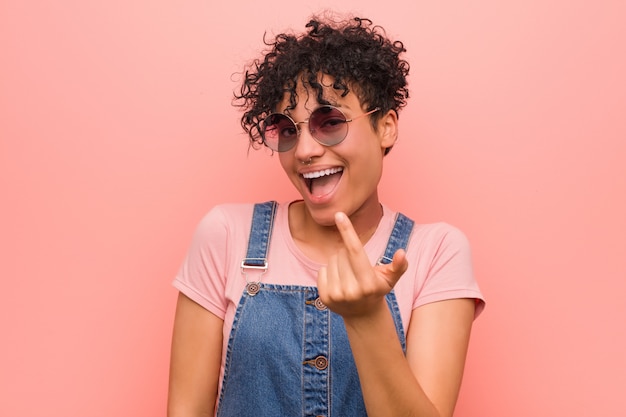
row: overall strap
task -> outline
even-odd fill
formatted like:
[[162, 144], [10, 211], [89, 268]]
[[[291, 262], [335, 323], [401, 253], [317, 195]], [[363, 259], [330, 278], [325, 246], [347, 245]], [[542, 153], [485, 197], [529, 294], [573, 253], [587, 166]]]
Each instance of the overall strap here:
[[[392, 262], [393, 255], [398, 249], [402, 249], [406, 250], [413, 228], [415, 222], [401, 213], [398, 213], [383, 256], [379, 259], [378, 264], [388, 264]], [[386, 300], [389, 308], [394, 318], [394, 322], [398, 336], [403, 350], [406, 354], [406, 338], [401, 318], [401, 314], [397, 300], [393, 289], [386, 296]]]
[[394, 253], [399, 249], [404, 249], [406, 250], [411, 233], [415, 222], [401, 213], [398, 213], [396, 217], [394, 226], [389, 238], [385, 251], [382, 257], [378, 260], [378, 264], [387, 264], [391, 263]]
[[246, 256], [241, 265], [242, 269], [247, 268], [267, 270], [268, 266], [267, 257], [272, 230], [273, 222], [275, 216], [277, 204], [276, 201], [267, 201], [269, 202], [255, 204], [249, 238], [247, 252]]
[[260, 289], [260, 284], [259, 279], [252, 281], [248, 280], [247, 269], [261, 270], [259, 277], [267, 271], [268, 267], [267, 257], [272, 230], [273, 222], [275, 216], [277, 204], [274, 200], [269, 202], [255, 204], [249, 238], [246, 257], [241, 264], [241, 270], [246, 280], [246, 292], [252, 296], [256, 295]]

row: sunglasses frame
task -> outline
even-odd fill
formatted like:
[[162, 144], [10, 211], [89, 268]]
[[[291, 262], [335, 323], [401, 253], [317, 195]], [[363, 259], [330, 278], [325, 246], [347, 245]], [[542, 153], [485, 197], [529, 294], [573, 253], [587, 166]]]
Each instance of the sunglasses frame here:
[[[313, 110], [308, 118], [299, 122], [294, 121], [289, 115], [276, 112], [268, 114], [262, 121], [260, 131], [263, 142], [267, 147], [276, 152], [286, 152], [292, 149], [296, 144], [300, 136], [301, 132], [300, 124], [307, 123], [310, 132], [315, 141], [322, 145], [327, 147], [334, 146], [342, 142], [347, 137], [349, 129], [347, 123], [372, 114], [382, 109], [379, 106], [369, 111], [355, 117], [348, 119], [341, 109], [335, 106], [329, 105], [322, 105]], [[346, 128], [344, 136], [339, 140], [329, 144], [323, 142], [317, 138], [315, 133], [317, 129], [312, 130], [310, 125], [311, 115], [323, 108], [326, 108], [338, 111], [343, 117], [346, 124]], [[285, 118], [292, 123], [296, 130], [296, 137], [287, 148], [283, 148], [271, 146], [266, 139], [265, 132], [267, 124], [266, 121], [274, 116], [280, 116]]]

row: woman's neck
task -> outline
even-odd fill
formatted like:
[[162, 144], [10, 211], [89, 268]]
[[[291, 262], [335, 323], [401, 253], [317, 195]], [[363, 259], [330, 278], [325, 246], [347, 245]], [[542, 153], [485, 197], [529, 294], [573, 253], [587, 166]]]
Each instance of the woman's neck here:
[[[289, 206], [289, 222], [290, 232], [295, 243], [306, 256], [319, 263], [326, 263], [329, 257], [334, 254], [343, 244], [342, 237], [335, 226], [326, 226], [318, 224], [309, 213], [303, 201], [296, 201]], [[371, 201], [349, 216], [353, 226], [364, 246], [374, 234], [383, 215], [383, 209], [376, 197], [375, 201]]]

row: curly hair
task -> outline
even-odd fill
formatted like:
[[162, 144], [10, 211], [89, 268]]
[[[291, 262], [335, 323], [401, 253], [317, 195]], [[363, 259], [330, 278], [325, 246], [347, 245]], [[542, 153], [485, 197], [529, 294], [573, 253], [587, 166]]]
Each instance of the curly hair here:
[[251, 145], [256, 148], [263, 144], [259, 126], [265, 116], [274, 110], [288, 93], [289, 105], [287, 110], [295, 108], [297, 101], [297, 88], [299, 80], [316, 93], [319, 104], [331, 104], [323, 98], [324, 86], [320, 82], [320, 75], [328, 75], [334, 79], [332, 87], [344, 98], [352, 88], [362, 104], [369, 110], [379, 107], [382, 111], [372, 114], [371, 121], [373, 126], [389, 110], [398, 111], [405, 106], [409, 93], [407, 86], [408, 62], [400, 58], [400, 54], [406, 51], [402, 42], [389, 40], [382, 27], [373, 25], [371, 20], [357, 17], [338, 22], [313, 16], [306, 26], [307, 32], [299, 35], [288, 33], [277, 34], [272, 41], [263, 40], [269, 48], [261, 59], [255, 60], [245, 71], [239, 94], [235, 93], [234, 105], [243, 109], [244, 113], [241, 119], [241, 125], [250, 138]]

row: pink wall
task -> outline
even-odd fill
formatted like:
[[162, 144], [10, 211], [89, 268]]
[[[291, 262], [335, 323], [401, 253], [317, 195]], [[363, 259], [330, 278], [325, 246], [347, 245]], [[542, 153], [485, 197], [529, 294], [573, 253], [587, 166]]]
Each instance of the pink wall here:
[[[247, 155], [247, 144], [238, 127], [238, 112], [229, 105], [234, 84], [230, 75], [258, 50], [264, 29], [301, 28], [310, 12], [335, 2], [311, 2], [296, 8], [291, 1], [231, 2], [136, 0], [41, 2], [4, 0], [0, 6], [0, 268], [3, 283], [0, 298], [0, 416], [155, 416], [164, 414], [170, 334], [176, 293], [169, 285], [185, 252], [195, 224], [211, 205], [226, 201], [253, 201], [294, 196], [275, 159], [262, 152]], [[473, 244], [477, 274], [488, 301], [487, 311], [477, 320], [457, 416], [501, 417], [622, 415], [626, 380], [626, 237], [626, 60], [624, 52], [626, 7], [622, 1], [538, 0], [439, 2], [404, 0], [394, 3], [366, 0], [346, 0], [341, 9], [362, 12], [405, 41], [412, 65], [412, 100], [401, 116], [401, 140], [388, 158], [382, 193], [385, 201], [421, 221], [446, 220], [464, 229]]]

